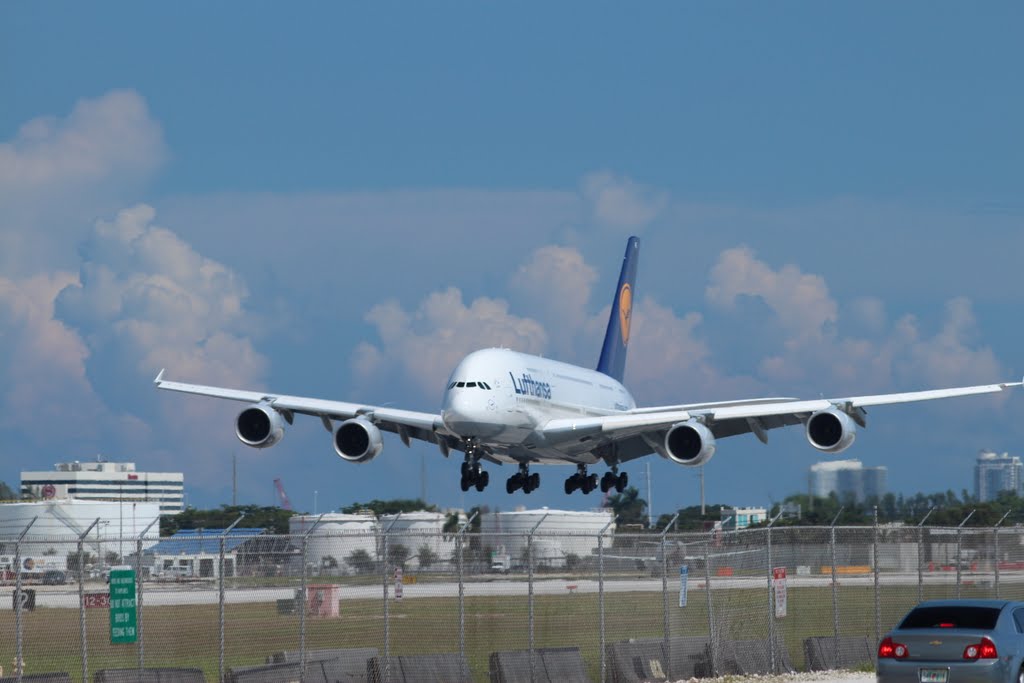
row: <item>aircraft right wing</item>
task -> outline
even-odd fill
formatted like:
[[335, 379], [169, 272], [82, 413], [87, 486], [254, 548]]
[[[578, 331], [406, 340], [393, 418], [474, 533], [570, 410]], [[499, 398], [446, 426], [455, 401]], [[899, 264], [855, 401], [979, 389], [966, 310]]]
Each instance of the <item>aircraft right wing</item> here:
[[643, 408], [625, 413], [603, 416], [557, 419], [548, 422], [542, 430], [548, 444], [585, 443], [615, 443], [642, 437], [649, 447], [637, 448], [635, 443], [628, 451], [634, 458], [654, 450], [653, 444], [662, 439], [669, 429], [681, 423], [699, 424], [717, 439], [752, 432], [763, 442], [767, 441], [767, 430], [807, 422], [811, 417], [820, 413], [834, 414], [842, 425], [847, 419], [862, 427], [866, 426], [865, 407], [923, 401], [1001, 392], [1007, 389], [1021, 386], [1024, 381], [912, 392], [823, 399], [802, 400], [787, 398], [759, 398], [746, 400]]

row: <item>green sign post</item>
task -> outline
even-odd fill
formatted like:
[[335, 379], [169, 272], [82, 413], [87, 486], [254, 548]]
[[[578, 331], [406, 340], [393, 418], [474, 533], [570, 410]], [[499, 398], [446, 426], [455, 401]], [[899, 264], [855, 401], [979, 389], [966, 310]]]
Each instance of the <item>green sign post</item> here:
[[111, 643], [133, 643], [137, 641], [136, 582], [134, 570], [126, 568], [115, 568], [110, 571], [110, 632]]

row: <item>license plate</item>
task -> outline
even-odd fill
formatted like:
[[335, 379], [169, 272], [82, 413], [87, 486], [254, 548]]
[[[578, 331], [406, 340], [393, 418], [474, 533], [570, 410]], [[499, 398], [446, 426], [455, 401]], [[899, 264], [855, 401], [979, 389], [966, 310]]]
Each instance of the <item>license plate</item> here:
[[948, 675], [948, 669], [919, 669], [919, 677], [920, 683], [947, 683]]

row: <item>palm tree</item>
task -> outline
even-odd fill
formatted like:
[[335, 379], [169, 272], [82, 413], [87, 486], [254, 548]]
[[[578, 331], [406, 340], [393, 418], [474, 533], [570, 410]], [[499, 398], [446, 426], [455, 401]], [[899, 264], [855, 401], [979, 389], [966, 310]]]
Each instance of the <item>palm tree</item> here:
[[619, 524], [645, 524], [647, 520], [646, 512], [647, 502], [639, 497], [639, 490], [634, 487], [629, 487], [623, 492], [609, 497], [608, 503], [615, 513]]

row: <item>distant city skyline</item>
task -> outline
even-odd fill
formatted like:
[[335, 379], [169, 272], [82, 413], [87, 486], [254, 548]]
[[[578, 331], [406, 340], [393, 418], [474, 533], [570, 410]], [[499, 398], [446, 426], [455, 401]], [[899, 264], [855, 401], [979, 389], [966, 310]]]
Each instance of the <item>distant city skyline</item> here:
[[887, 493], [887, 480], [888, 470], [886, 466], [866, 467], [857, 459], [845, 459], [834, 461], [824, 461], [816, 463], [809, 468], [808, 477], [808, 490], [811, 496], [826, 498], [834, 492], [842, 502], [849, 498], [854, 502], [861, 503], [871, 498], [880, 499]]
[[974, 468], [974, 495], [979, 502], [988, 502], [996, 499], [1001, 492], [1009, 492], [1020, 497], [1024, 493], [1024, 479], [1022, 475], [1024, 469], [1020, 456], [1010, 456], [1006, 451], [1000, 455], [993, 451], [983, 450], [978, 454]]

